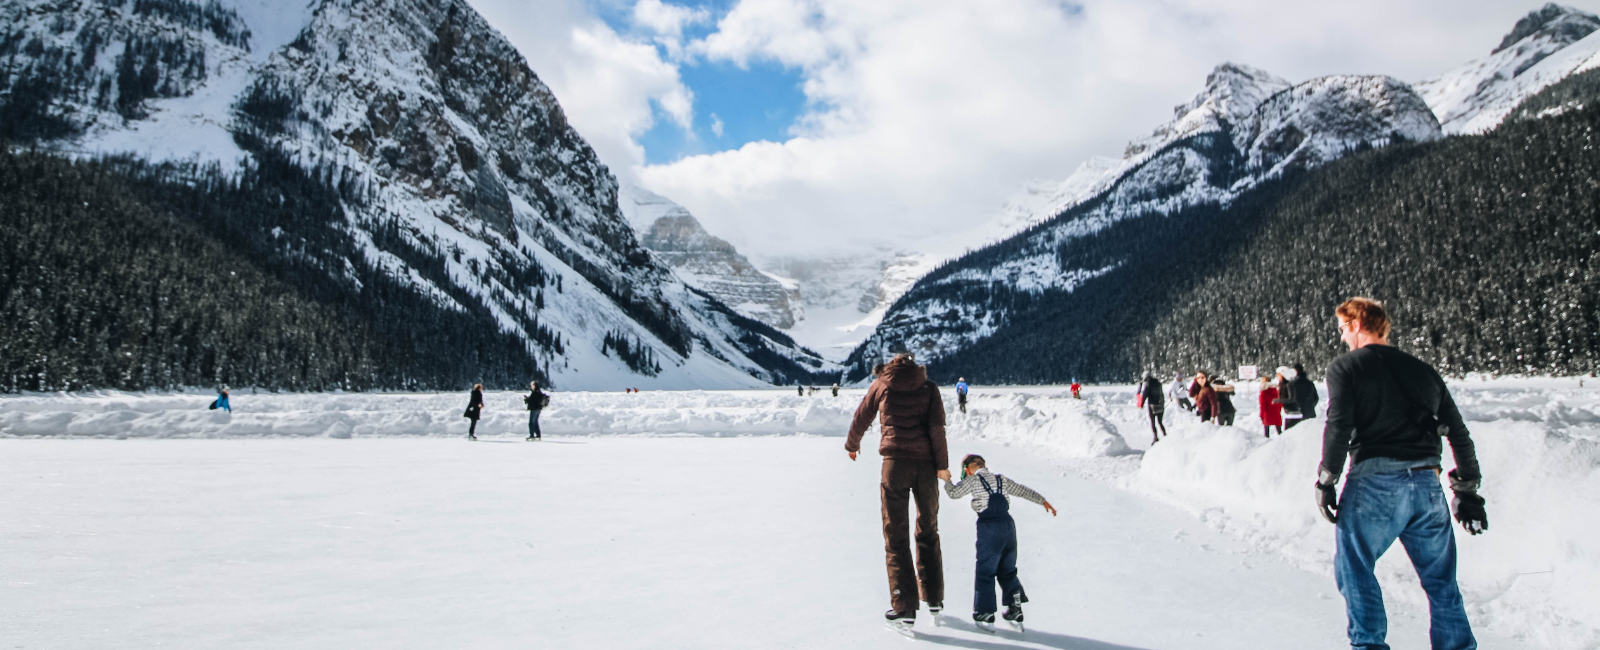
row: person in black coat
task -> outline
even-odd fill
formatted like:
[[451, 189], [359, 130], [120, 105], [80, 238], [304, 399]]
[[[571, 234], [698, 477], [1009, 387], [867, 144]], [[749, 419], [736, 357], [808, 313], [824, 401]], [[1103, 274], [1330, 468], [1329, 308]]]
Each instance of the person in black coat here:
[[1296, 363], [1293, 367], [1296, 377], [1290, 384], [1292, 389], [1293, 401], [1301, 417], [1294, 420], [1286, 421], [1284, 429], [1291, 428], [1301, 422], [1317, 417], [1316, 408], [1320, 400], [1320, 396], [1314, 384], [1308, 377], [1302, 364]]
[[474, 384], [469, 400], [469, 403], [463, 415], [471, 421], [468, 438], [470, 440], [476, 440], [475, 433], [475, 429], [484, 406], [483, 395], [483, 387], [481, 383]]
[[1232, 401], [1234, 390], [1223, 378], [1219, 377], [1212, 380], [1211, 384], [1213, 389], [1216, 393], [1218, 410], [1215, 417], [1219, 426], [1232, 426], [1236, 415], [1236, 408]]
[[542, 433], [540, 429], [539, 420], [542, 409], [549, 404], [548, 395], [540, 390], [537, 382], [530, 382], [530, 394], [523, 398], [529, 412], [529, 433], [527, 441], [542, 440]]

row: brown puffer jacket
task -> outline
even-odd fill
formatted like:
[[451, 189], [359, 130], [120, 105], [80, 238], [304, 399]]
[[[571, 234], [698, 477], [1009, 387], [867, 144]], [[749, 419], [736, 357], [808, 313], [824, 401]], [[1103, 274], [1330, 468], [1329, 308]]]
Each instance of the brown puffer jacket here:
[[859, 451], [861, 439], [875, 417], [880, 415], [881, 432], [880, 455], [889, 458], [900, 458], [932, 461], [936, 470], [948, 470], [948, 454], [945, 433], [945, 412], [937, 384], [927, 380], [926, 369], [907, 358], [896, 358], [884, 367], [878, 378], [870, 387], [854, 416], [845, 447], [850, 452]]

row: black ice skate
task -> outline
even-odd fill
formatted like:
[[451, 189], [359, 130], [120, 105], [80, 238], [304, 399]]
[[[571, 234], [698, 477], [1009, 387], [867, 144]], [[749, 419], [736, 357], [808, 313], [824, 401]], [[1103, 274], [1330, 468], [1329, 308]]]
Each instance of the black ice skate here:
[[991, 633], [995, 632], [995, 628], [994, 624], [995, 616], [991, 611], [990, 613], [973, 613], [973, 619], [976, 626], [982, 631]]
[[885, 612], [885, 618], [888, 625], [891, 629], [909, 638], [915, 638], [915, 634], [913, 628], [915, 621], [915, 611], [901, 613], [891, 609]]
[[1024, 617], [1022, 609], [1019, 604], [1011, 604], [1002, 614], [1002, 618], [1011, 624], [1016, 630], [1020, 632], [1024, 631], [1023, 621]]

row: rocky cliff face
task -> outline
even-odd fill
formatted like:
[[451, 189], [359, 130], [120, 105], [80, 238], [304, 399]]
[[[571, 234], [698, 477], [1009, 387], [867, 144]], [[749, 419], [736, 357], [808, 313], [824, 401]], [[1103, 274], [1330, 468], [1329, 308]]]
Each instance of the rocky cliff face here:
[[1414, 86], [1435, 113], [1444, 131], [1449, 134], [1481, 133], [1494, 128], [1522, 101], [1568, 76], [1600, 65], [1600, 40], [1593, 37], [1600, 24], [1600, 17], [1575, 9], [1550, 3], [1522, 18], [1487, 57], [1475, 60], [1437, 77], [1419, 82]]
[[0, 101], [7, 136], [78, 152], [127, 152], [160, 158], [197, 158], [235, 168], [282, 160], [311, 170], [355, 199], [345, 205], [346, 223], [333, 227], [366, 252], [343, 263], [379, 266], [414, 290], [454, 309], [487, 309], [499, 328], [522, 335], [559, 387], [613, 388], [619, 385], [724, 386], [787, 383], [828, 364], [684, 283], [640, 245], [619, 210], [617, 181], [565, 119], [554, 97], [516, 50], [462, 0], [320, 0], [253, 12], [275, 28], [294, 24], [294, 39], [258, 51], [243, 7], [230, 2], [173, 0], [29, 0], [0, 6], [0, 18], [11, 26], [0, 48], [11, 60]]
[[1032, 226], [1009, 239], [961, 257], [918, 281], [887, 313], [878, 329], [850, 358], [852, 377], [893, 352], [912, 351], [928, 362], [1002, 330], [1017, 309], [1032, 309], [1008, 297], [1019, 291], [1037, 301], [1068, 293], [1112, 270], [1131, 255], [1161, 255], [1161, 251], [1113, 250], [1092, 267], [1061, 264], [1057, 251], [1067, 241], [1090, 236], [1126, 219], [1157, 219], [1195, 205], [1225, 204], [1269, 179], [1324, 164], [1350, 151], [1402, 141], [1423, 141], [1441, 137], [1440, 127], [1426, 104], [1407, 84], [1382, 76], [1330, 76], [1292, 85], [1261, 70], [1225, 63], [1209, 74], [1204, 91], [1175, 109], [1175, 119], [1130, 144], [1121, 161], [1111, 165], [1092, 183], [1076, 175], [1067, 182], [1058, 201], [1028, 220]]
[[693, 215], [681, 206], [641, 188], [629, 186], [623, 189], [621, 196], [622, 211], [638, 231], [640, 243], [671, 268], [684, 281], [716, 298], [743, 315], [781, 329], [791, 329], [804, 315], [794, 283], [787, 284], [757, 268], [731, 244], [708, 233]]

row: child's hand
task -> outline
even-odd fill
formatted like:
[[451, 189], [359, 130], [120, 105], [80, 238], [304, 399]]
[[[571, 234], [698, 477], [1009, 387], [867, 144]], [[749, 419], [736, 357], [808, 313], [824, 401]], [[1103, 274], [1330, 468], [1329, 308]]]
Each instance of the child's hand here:
[[1042, 505], [1052, 516], [1057, 516], [1058, 514], [1056, 509], [1046, 500], [1045, 500]]
[[937, 477], [942, 480], [947, 482], [951, 481], [951, 475], [950, 470], [946, 469], [944, 470], [939, 470], [937, 473]]

